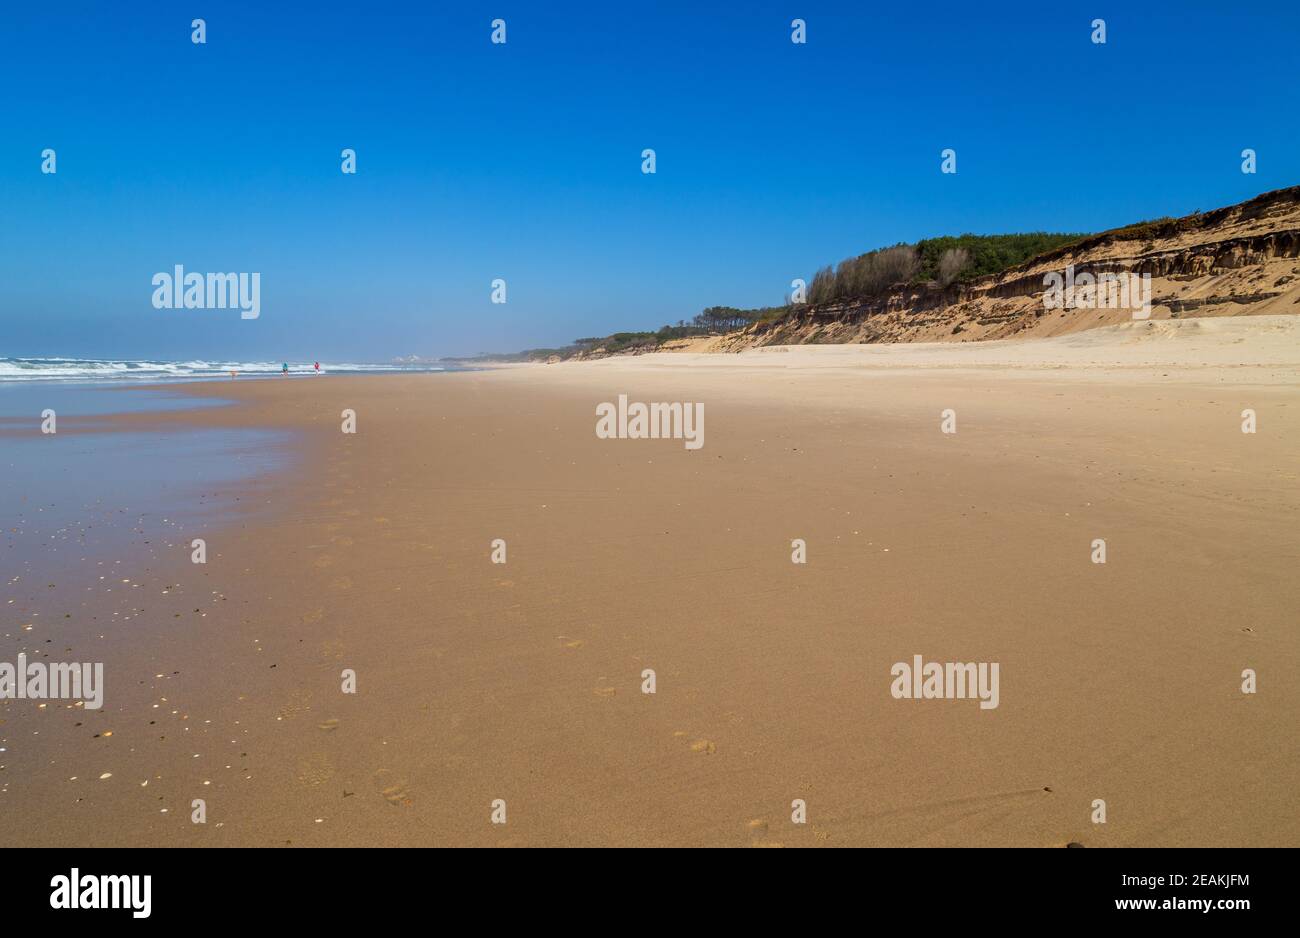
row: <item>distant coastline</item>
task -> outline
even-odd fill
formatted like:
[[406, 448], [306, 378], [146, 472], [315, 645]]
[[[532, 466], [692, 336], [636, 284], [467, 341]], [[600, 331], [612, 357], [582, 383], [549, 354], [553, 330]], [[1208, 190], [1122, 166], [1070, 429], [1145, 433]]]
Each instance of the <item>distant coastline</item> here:
[[[188, 360], [184, 361], [91, 359], [42, 357], [0, 357], [0, 383], [43, 381], [64, 381], [88, 383], [131, 381], [143, 382], [229, 378], [233, 371], [239, 378], [281, 376], [287, 363], [290, 376], [316, 374], [315, 362], [229, 361]], [[421, 361], [402, 363], [320, 363], [322, 373], [370, 374], [436, 372], [459, 369], [454, 363]]]

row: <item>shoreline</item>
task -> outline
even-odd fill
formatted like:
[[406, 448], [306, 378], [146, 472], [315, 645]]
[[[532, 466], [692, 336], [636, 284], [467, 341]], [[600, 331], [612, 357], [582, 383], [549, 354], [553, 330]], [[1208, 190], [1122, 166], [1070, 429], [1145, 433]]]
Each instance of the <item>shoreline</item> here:
[[[42, 731], [67, 743], [55, 766], [28, 766], [9, 746], [2, 840], [8, 844], [243, 845], [1063, 845], [1296, 845], [1300, 826], [1289, 808], [1298, 760], [1287, 741], [1300, 690], [1293, 616], [1300, 598], [1289, 572], [1300, 544], [1294, 440], [1300, 439], [1300, 401], [1286, 344], [1280, 362], [1246, 368], [1211, 362], [1166, 382], [1150, 362], [1101, 374], [1090, 365], [1033, 367], [1008, 384], [1005, 370], [827, 367], [823, 347], [695, 362], [673, 355], [548, 366], [300, 382], [186, 382], [184, 394], [235, 399], [239, 406], [100, 418], [115, 428], [239, 426], [296, 433], [298, 465], [247, 490], [271, 511], [212, 529], [205, 567], [178, 558], [139, 577], [152, 586], [180, 584], [145, 615], [207, 610], [109, 669], [106, 707], [92, 715], [50, 711]], [[706, 445], [692, 452], [674, 440], [598, 440], [593, 407], [624, 392], [638, 400], [703, 400], [708, 414]], [[917, 655], [929, 661], [1000, 661], [1001, 702], [891, 699], [889, 666]], [[1236, 416], [1246, 400], [1261, 413], [1261, 432], [1243, 439]], [[1111, 547], [1106, 566], [1089, 563], [1089, 541], [1103, 535]], [[1262, 692], [1241, 696], [1237, 671], [1257, 668]], [[208, 824], [189, 824], [191, 799], [206, 798]], [[807, 540], [809, 564], [790, 564], [790, 540]], [[807, 800], [809, 824], [788, 823], [793, 798]], [[494, 798], [510, 805], [504, 828], [488, 821]], [[1106, 826], [1088, 820], [1093, 798], [1111, 807]], [[341, 409], [357, 410], [357, 434], [340, 433]], [[340, 693], [341, 669], [356, 670], [358, 694]], [[957, 410], [958, 433], [939, 432], [944, 407]], [[489, 561], [495, 537], [509, 544], [505, 566]], [[656, 670], [657, 693], [640, 693], [644, 668]]]

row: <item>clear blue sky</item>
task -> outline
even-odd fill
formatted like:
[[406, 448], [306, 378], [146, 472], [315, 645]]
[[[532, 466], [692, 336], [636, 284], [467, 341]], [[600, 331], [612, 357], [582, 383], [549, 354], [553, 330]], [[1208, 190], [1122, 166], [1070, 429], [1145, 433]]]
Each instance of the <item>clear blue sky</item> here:
[[[1300, 15], [1295, 2], [884, 3], [652, 3], [478, 2], [192, 3], [5, 3], [0, 24], [0, 356], [385, 360], [394, 355], [466, 354], [562, 344], [576, 337], [660, 326], [713, 305], [758, 306], [778, 303], [793, 277], [880, 245], [966, 231], [1091, 230], [1227, 204], [1300, 181], [1296, 123], [1300, 110]], [[263, 315], [249, 322], [228, 311], [153, 309], [150, 277], [179, 263], [194, 271], [260, 271]], [[939, 174], [940, 150], [957, 149], [958, 175]], [[358, 175], [339, 172], [343, 147], [358, 151]], [[508, 280], [508, 304], [490, 304], [490, 281]], [[792, 18], [808, 21], [807, 45], [790, 43]], [[1239, 153], [1258, 150], [1258, 174], [1241, 174]], [[190, 42], [191, 18], [207, 19], [207, 44]], [[507, 20], [508, 43], [490, 44], [490, 21]], [[40, 173], [40, 152], [57, 150], [58, 175]], [[1089, 42], [1094, 17], [1107, 19], [1107, 45]], [[642, 175], [640, 152], [657, 150], [658, 174]]]

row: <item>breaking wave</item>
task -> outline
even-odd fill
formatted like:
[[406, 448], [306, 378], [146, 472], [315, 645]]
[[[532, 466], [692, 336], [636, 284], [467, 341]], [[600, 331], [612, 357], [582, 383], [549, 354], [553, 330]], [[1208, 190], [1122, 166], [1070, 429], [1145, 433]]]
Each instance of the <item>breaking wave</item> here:
[[[232, 370], [242, 376], [260, 376], [280, 374], [283, 368], [283, 362], [244, 362], [195, 360], [179, 362], [136, 360], [102, 360], [47, 358], [0, 358], [0, 381], [49, 380], [66, 380], [88, 382], [127, 380], [155, 381], [171, 379], [197, 379], [229, 376]], [[321, 363], [321, 373], [410, 373], [454, 370], [442, 365], [424, 364]], [[314, 362], [288, 362], [290, 375], [315, 375]]]

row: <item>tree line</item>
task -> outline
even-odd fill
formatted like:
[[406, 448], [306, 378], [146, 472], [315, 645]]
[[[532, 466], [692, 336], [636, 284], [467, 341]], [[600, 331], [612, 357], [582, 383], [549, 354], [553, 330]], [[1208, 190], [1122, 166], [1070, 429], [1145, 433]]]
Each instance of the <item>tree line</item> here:
[[807, 301], [815, 305], [876, 297], [898, 286], [915, 286], [933, 282], [944, 288], [957, 281], [968, 281], [1002, 272], [1037, 255], [1083, 238], [1084, 234], [1034, 232], [1008, 235], [962, 235], [925, 239], [914, 244], [901, 243], [843, 260], [837, 265], [823, 267], [815, 273], [808, 291]]
[[509, 357], [522, 360], [543, 360], [553, 357], [566, 358], [592, 351], [611, 353], [653, 349], [671, 341], [737, 331], [755, 324], [788, 317], [798, 306], [873, 299], [899, 286], [917, 286], [930, 283], [943, 287], [998, 273], [1022, 263], [1036, 255], [1079, 240], [1086, 234], [1035, 232], [1018, 234], [945, 236], [873, 250], [817, 270], [802, 297], [791, 293], [779, 306], [745, 309], [723, 306], [709, 306], [688, 321], [683, 319], [654, 331], [618, 332], [608, 336], [579, 338], [561, 349], [531, 349]]

